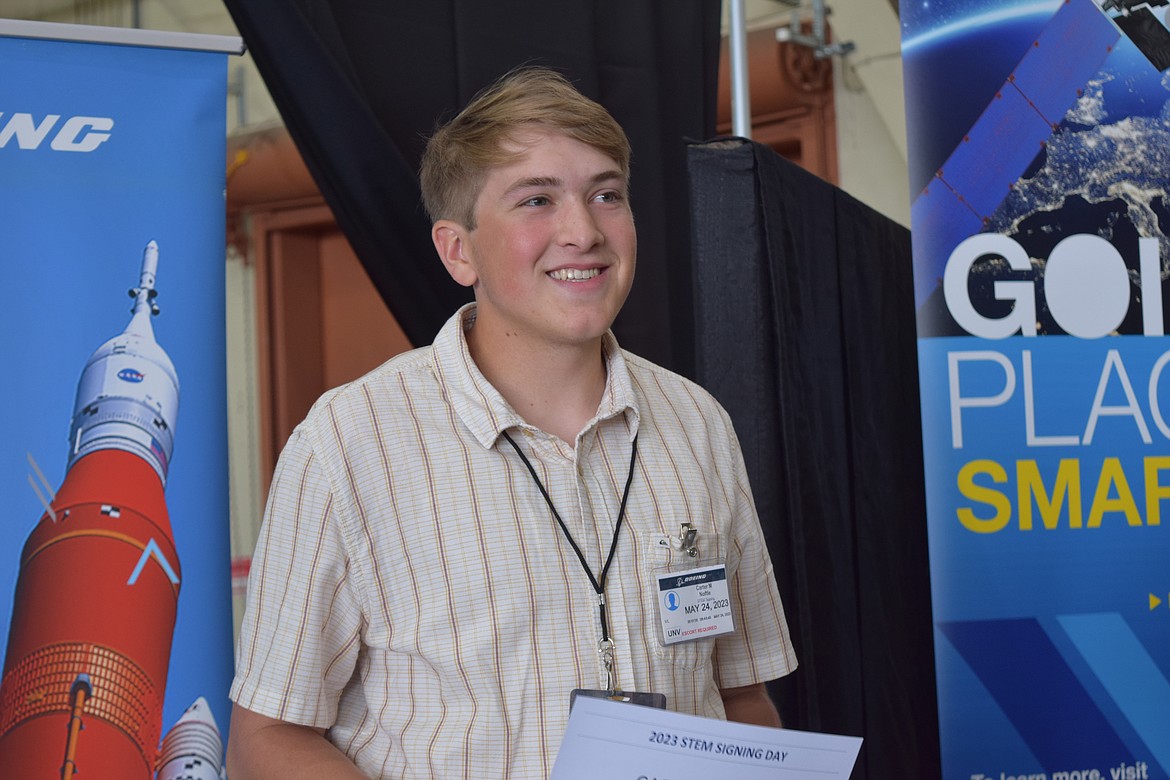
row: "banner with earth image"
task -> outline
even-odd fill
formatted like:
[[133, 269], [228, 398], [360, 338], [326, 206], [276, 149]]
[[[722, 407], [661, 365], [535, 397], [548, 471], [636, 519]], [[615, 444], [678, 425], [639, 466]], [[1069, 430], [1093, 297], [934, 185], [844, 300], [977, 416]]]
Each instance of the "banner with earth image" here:
[[900, 5], [907, 106], [920, 377], [943, 774], [947, 780], [1129, 780], [1170, 777], [1170, 356], [1165, 330], [1170, 267], [1170, 41], [1165, 0], [918, 0]]

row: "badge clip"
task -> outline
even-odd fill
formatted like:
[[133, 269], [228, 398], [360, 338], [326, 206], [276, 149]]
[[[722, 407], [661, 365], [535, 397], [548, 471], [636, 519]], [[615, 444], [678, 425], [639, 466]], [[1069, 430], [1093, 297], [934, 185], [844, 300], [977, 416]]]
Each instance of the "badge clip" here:
[[699, 552], [696, 544], [698, 531], [690, 522], [680, 523], [680, 535], [676, 538], [671, 538], [673, 545], [676, 549], [686, 553], [688, 556], [693, 558], [698, 556]]

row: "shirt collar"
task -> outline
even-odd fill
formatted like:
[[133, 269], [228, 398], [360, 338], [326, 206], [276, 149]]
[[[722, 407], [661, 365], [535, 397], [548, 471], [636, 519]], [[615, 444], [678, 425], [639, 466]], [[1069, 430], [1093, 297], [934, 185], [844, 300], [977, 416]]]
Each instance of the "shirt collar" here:
[[[439, 383], [457, 415], [484, 448], [493, 448], [503, 431], [513, 428], [536, 430], [523, 419], [484, 377], [471, 357], [466, 338], [466, 331], [474, 323], [476, 315], [475, 303], [470, 303], [462, 307], [446, 322], [433, 342], [433, 360]], [[596, 414], [587, 426], [587, 430], [609, 419], [622, 416], [631, 438], [637, 431], [639, 416], [635, 393], [624, 355], [611, 331], [607, 330], [602, 339], [602, 348], [607, 370], [605, 389]]]

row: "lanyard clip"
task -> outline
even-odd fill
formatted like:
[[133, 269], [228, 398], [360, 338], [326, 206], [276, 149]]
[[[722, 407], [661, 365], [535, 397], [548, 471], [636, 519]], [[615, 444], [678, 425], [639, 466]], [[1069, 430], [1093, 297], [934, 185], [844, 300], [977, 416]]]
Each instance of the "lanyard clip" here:
[[606, 672], [607, 680], [607, 689], [610, 695], [615, 694], [617, 689], [616, 680], [614, 656], [614, 650], [615, 646], [613, 640], [607, 638], [598, 641], [597, 650], [600, 656]]

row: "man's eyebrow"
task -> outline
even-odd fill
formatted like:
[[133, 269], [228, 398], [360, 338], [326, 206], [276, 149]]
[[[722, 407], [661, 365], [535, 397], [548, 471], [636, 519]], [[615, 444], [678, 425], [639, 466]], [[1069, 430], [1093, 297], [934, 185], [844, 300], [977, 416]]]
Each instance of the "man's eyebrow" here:
[[[518, 191], [533, 188], [560, 188], [565, 184], [561, 178], [553, 176], [537, 176], [535, 177], [527, 177], [516, 181], [505, 190], [504, 196], [509, 196]], [[618, 170], [608, 170], [597, 173], [590, 178], [589, 183], [593, 185], [615, 180], [625, 182], [625, 176]]]
[[623, 183], [627, 180], [625, 176], [620, 170], [611, 170], [601, 172], [593, 176], [590, 183], [597, 184], [613, 180], [617, 180]]
[[535, 188], [556, 188], [563, 185], [563, 181], [557, 177], [541, 176], [524, 178], [516, 181], [505, 190], [504, 195], [507, 196], [515, 192], [526, 189]]

